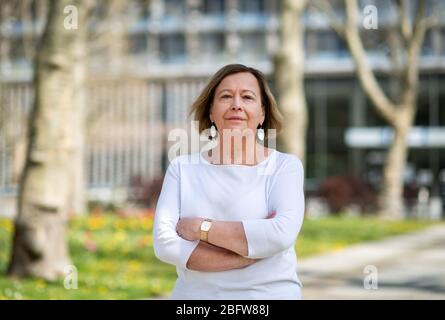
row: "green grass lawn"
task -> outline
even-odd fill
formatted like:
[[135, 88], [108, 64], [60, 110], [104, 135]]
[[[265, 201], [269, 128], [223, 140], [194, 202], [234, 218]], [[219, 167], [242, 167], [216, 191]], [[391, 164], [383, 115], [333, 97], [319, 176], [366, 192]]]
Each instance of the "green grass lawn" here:
[[337, 216], [339, 217], [326, 217], [314, 219], [305, 219], [301, 232], [297, 240], [296, 245], [297, 257], [302, 258], [331, 251], [343, 250], [346, 246], [356, 244], [362, 242], [378, 240], [390, 236], [416, 231], [440, 222], [436, 222], [421, 220], [386, 221], [371, 217], [363, 218], [359, 217]]
[[[11, 237], [13, 229], [12, 221], [0, 218], [0, 299], [137, 299], [167, 295], [172, 290], [176, 276], [175, 268], [157, 260], [152, 250], [152, 217], [147, 215], [127, 218], [110, 215], [92, 215], [87, 217], [70, 220], [69, 237], [69, 244], [72, 261], [78, 272], [78, 289], [64, 289], [63, 279], [52, 283], [39, 279], [10, 280], [5, 274], [10, 254]], [[296, 244], [297, 254], [299, 258], [334, 250], [340, 250], [346, 246], [359, 242], [375, 240], [389, 236], [418, 230], [432, 224], [431, 222], [409, 221], [392, 222], [382, 221], [372, 218], [328, 217], [329, 218], [306, 219], [301, 233]]]

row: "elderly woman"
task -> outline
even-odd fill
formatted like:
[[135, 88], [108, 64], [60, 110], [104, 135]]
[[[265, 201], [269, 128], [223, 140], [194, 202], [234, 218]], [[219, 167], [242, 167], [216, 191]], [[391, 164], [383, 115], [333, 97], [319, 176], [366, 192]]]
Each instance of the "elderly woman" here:
[[[170, 164], [167, 170], [156, 209], [154, 225], [154, 248], [156, 256], [162, 261], [176, 266], [178, 277], [172, 295], [172, 299], [301, 299], [301, 283], [296, 274], [297, 264], [294, 243], [302, 225], [304, 213], [303, 168], [299, 159], [293, 155], [282, 153], [268, 147], [266, 136], [269, 130], [281, 128], [281, 118], [274, 98], [262, 73], [255, 69], [237, 64], [225, 66], [215, 74], [194, 103], [191, 112], [199, 122], [199, 133], [210, 127], [209, 138], [215, 142], [212, 149], [195, 154], [178, 156]], [[242, 133], [238, 143], [233, 143], [235, 132]]]

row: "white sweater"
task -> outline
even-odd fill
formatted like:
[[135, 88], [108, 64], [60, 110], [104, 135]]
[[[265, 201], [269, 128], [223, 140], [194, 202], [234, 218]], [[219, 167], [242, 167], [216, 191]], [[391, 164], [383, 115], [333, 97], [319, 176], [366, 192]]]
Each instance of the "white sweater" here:
[[[300, 289], [301, 285], [296, 273], [297, 263], [294, 247], [294, 243], [302, 225], [304, 214], [304, 197], [303, 188], [304, 174], [302, 164], [297, 157], [274, 150], [267, 159], [254, 166], [236, 165], [215, 165], [208, 162], [200, 153], [178, 156], [170, 164], [167, 170], [156, 209], [153, 234], [155, 255], [161, 260], [176, 266], [178, 277], [172, 295], [172, 299], [301, 299]], [[200, 241], [186, 241], [178, 236], [175, 230], [179, 217], [205, 217], [222, 221], [242, 221], [248, 244], [248, 258], [261, 258], [261, 260], [245, 268], [219, 272], [200, 272], [186, 268], [187, 261]], [[277, 212], [275, 217], [267, 219], [268, 214], [273, 211]]]

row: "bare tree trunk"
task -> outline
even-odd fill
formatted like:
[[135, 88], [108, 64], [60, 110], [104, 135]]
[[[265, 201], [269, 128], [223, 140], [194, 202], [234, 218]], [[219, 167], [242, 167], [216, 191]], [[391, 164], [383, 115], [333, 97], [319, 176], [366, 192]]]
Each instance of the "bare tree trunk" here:
[[[10, 66], [11, 59], [10, 58], [10, 45], [11, 41], [8, 36], [4, 34], [3, 30], [0, 30], [0, 135], [0, 147], [4, 149], [7, 144], [7, 134], [6, 129], [8, 121], [10, 116], [7, 112], [6, 107], [4, 103], [4, 92], [3, 85], [4, 85], [2, 77], [3, 75], [3, 68]], [[15, 7], [18, 3], [11, 1], [7, 3], [2, 3], [0, 7], [0, 28], [5, 29], [9, 19], [13, 12]]]
[[73, 103], [73, 107], [72, 118], [70, 119], [72, 127], [74, 131], [72, 135], [73, 143], [73, 153], [71, 159], [71, 188], [70, 196], [68, 200], [68, 213], [75, 215], [80, 215], [86, 213], [84, 161], [85, 157], [85, 143], [84, 143], [86, 131], [85, 127], [86, 99], [86, 92], [85, 85], [86, 81], [87, 47], [87, 30], [85, 30], [78, 35], [78, 40], [73, 49], [75, 58], [72, 71], [73, 72], [72, 85], [74, 90]]
[[4, 66], [10, 67], [11, 59], [10, 50], [11, 52], [11, 39], [8, 38], [11, 36], [6, 33], [4, 35], [4, 30], [11, 28], [9, 19], [13, 15], [15, 8], [17, 5], [17, 1], [10, 1], [7, 3], [2, 3], [0, 7], [0, 27], [3, 29], [0, 33], [0, 75], [2, 72], [1, 68], [6, 67]]
[[407, 146], [406, 142], [407, 136], [407, 129], [395, 128], [394, 133], [394, 137], [387, 154], [383, 171], [383, 178], [382, 189], [379, 195], [379, 202], [380, 214], [386, 218], [393, 219], [399, 219], [404, 209], [403, 200], [403, 174], [405, 170], [405, 166], [407, 154]]
[[306, 128], [307, 126], [307, 109], [304, 88], [304, 28], [303, 15], [306, 5], [306, 1], [302, 1], [284, 0], [282, 5], [280, 34], [281, 38], [281, 47], [275, 58], [275, 82], [278, 99], [278, 104], [285, 120], [282, 133], [280, 134], [279, 144], [283, 151], [297, 155], [304, 164], [305, 158]]
[[[83, 109], [77, 105], [82, 71], [83, 58], [81, 54], [87, 31], [86, 18], [92, 3], [88, 1], [50, 0], [49, 5], [48, 23], [43, 36], [41, 47], [37, 55], [35, 73], [35, 100], [29, 123], [29, 140], [25, 168], [20, 182], [18, 210], [15, 226], [12, 255], [8, 271], [9, 276], [36, 276], [51, 280], [63, 275], [64, 269], [70, 262], [66, 240], [66, 225], [68, 213], [72, 205], [71, 198], [73, 191], [72, 186], [73, 172], [79, 170], [82, 160], [82, 127]], [[63, 10], [69, 5], [74, 6], [78, 13], [78, 24], [77, 29], [66, 28], [64, 24], [67, 14]]]

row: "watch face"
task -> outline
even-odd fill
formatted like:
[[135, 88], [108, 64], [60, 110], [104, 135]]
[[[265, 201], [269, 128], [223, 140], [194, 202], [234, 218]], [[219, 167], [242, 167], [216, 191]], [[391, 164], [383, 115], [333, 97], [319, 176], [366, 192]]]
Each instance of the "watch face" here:
[[207, 221], [203, 221], [202, 226], [201, 224], [201, 229], [202, 231], [207, 232], [209, 231], [211, 226], [211, 222]]

